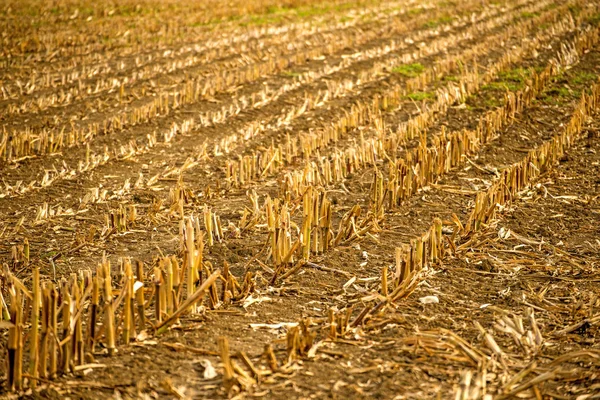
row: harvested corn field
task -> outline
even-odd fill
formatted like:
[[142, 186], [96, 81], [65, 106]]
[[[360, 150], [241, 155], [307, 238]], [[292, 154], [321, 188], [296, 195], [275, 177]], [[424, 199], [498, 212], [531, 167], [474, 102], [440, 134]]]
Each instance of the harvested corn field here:
[[7, 398], [160, 399], [244, 398], [535, 399], [600, 399], [600, 2], [596, 0], [393, 1], [339, 0], [158, 1], [8, 0], [0, 6], [0, 314], [0, 396]]

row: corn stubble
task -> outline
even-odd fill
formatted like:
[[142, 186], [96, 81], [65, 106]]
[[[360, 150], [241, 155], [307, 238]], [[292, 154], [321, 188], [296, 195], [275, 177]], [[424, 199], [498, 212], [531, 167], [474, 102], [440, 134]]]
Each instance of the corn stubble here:
[[[2, 317], [0, 321], [2, 328], [8, 328], [7, 358], [8, 362], [8, 386], [10, 390], [19, 390], [25, 386], [35, 387], [39, 381], [58, 377], [74, 371], [75, 367], [91, 362], [97, 354], [115, 355], [117, 348], [137, 340], [138, 332], [160, 335], [187, 313], [198, 312], [204, 307], [219, 307], [224, 303], [244, 300], [253, 290], [253, 281], [249, 275], [241, 285], [226, 266], [223, 273], [202, 262], [203, 234], [198, 232], [199, 242], [194, 241], [193, 219], [189, 218], [186, 227], [183, 267], [176, 255], [158, 258], [151, 277], [144, 274], [144, 263], [136, 261], [136, 275], [130, 259], [119, 259], [119, 267], [123, 272], [118, 280], [109, 260], [104, 256], [95, 271], [82, 271], [57, 284], [47, 281], [40, 282], [39, 268], [33, 267], [33, 285], [30, 291], [5, 265], [0, 276], [0, 286], [6, 288], [9, 297], [7, 301], [2, 296]], [[185, 295], [181, 281], [192, 282]], [[29, 369], [25, 379], [23, 368], [24, 359], [28, 361]], [[29, 342], [29, 355], [25, 357], [24, 343]], [[152, 314], [147, 313], [150, 306], [155, 310]], [[200, 271], [204, 271], [205, 278], [201, 279]]]
[[[11, 247], [11, 263], [31, 270], [31, 289], [5, 264], [0, 274], [0, 327], [7, 330], [7, 389], [15, 392], [76, 371], [76, 367], [93, 362], [99, 354], [115, 355], [123, 347], [150, 335], [159, 336], [191, 315], [243, 303], [261, 283], [247, 268], [239, 281], [226, 260], [219, 269], [204, 256], [232, 238], [263, 232], [264, 248], [253, 259], [271, 275], [264, 282], [275, 287], [342, 246], [354, 245], [382, 231], [387, 218], [428, 185], [459, 166], [502, 132], [560, 72], [600, 41], [598, 27], [578, 32], [541, 71], [532, 71], [523, 89], [505, 93], [503, 105], [482, 115], [476, 128], [427, 137], [427, 132], [452, 105], [460, 103], [555, 35], [570, 32], [594, 10], [584, 10], [577, 19], [560, 15], [567, 9], [565, 5], [531, 19], [511, 24], [506, 30], [484, 37], [501, 23], [512, 21], [510, 12], [493, 23], [484, 18], [445, 37], [436, 38], [418, 54], [407, 53], [363, 70], [358, 80], [330, 80], [326, 89], [303, 95], [301, 104], [285, 108], [269, 124], [250, 122], [237, 134], [222, 138], [210, 153], [206, 144], [180, 167], [169, 167], [161, 174], [134, 182], [126, 181], [118, 196], [140, 187], [154, 187], [162, 178], [177, 181], [165, 200], [157, 200], [142, 213], [138, 204], [124, 202], [106, 212], [101, 232], [87, 231], [80, 237], [80, 248], [100, 239], [127, 234], [148, 221], [179, 221], [177, 254], [156, 256], [151, 263], [120, 257], [115, 268], [105, 254], [94, 270], [83, 270], [59, 280], [43, 279], [33, 260], [29, 239]], [[319, 328], [329, 342], [344, 338], [369, 324], [412, 294], [429, 270], [442, 262], [449, 252], [455, 252], [454, 239], [475, 234], [493, 220], [499, 208], [512, 202], [537, 176], [551, 168], [580, 137], [585, 120], [599, 109], [600, 85], [596, 84], [582, 94], [567, 126], [558, 134], [531, 151], [520, 161], [503, 169], [488, 189], [479, 191], [466, 221], [434, 219], [428, 229], [388, 255], [392, 265], [382, 268], [375, 291], [342, 310], [330, 308], [320, 323], [304, 317], [285, 334], [285, 359], [278, 359], [272, 344], [265, 344], [263, 359], [269, 370], [261, 369], [243, 352], [232, 354], [227, 337], [216, 339], [223, 368], [223, 388], [230, 395], [257, 385], [265, 376], [287, 372], [293, 362], [315, 356]], [[126, 160], [152, 150], [159, 140], [153, 132], [143, 147], [134, 142], [92, 155], [89, 141], [100, 134], [109, 134], [172, 115], [176, 110], [294, 66], [377, 37], [369, 30], [364, 38], [341, 34], [337, 41], [274, 56], [216, 74], [198, 76], [104, 119], [56, 131], [53, 127], [0, 133], [0, 158], [11, 164], [87, 144], [85, 157], [74, 170], [65, 165], [28, 184], [5, 185], [1, 197], [17, 195], [52, 185], [56, 180], [90, 171], [114, 158]], [[337, 116], [316, 131], [280, 135], [269, 144], [241, 154], [233, 151], [236, 145], [292, 123], [330, 100], [348, 96], [364, 82], [375, 82], [386, 69], [445, 51], [471, 35], [480, 35], [484, 38], [459, 54], [447, 54], [431, 67], [370, 97], [356, 98]], [[212, 155], [226, 157], [219, 165], [224, 181], [214, 190], [215, 194], [247, 188], [247, 206], [240, 210], [238, 223], [222, 224], [220, 208], [203, 204], [194, 215], [195, 192], [183, 183], [183, 173], [205, 163]], [[203, 127], [215, 126], [249, 108], [258, 108], [309, 81], [338, 72], [329, 66], [273, 93], [267, 87], [252, 98], [236, 99], [233, 105], [173, 124], [159, 138], [167, 145], [178, 135], [188, 135]], [[544, 340], [531, 308], [524, 317], [531, 328], [525, 330], [522, 316], [499, 319], [493, 329], [508, 334], [530, 354], [540, 349]], [[386, 125], [386, 112], [404, 106], [412, 93], [425, 91], [450, 74], [458, 74], [457, 82], [437, 86], [431, 102], [414, 103], [419, 112], [393, 129]], [[359, 203], [341, 206], [331, 199], [331, 187], [363, 171], [370, 171], [369, 186]], [[519, 46], [512, 47], [481, 73], [488, 51], [518, 34], [526, 35], [541, 24], [550, 26]], [[79, 89], [59, 96], [39, 96], [37, 106], [40, 111], [70, 103], [83, 88], [81, 80]], [[114, 90], [120, 106], [126, 103], [130, 94], [125, 83], [99, 80], [95, 93]], [[502, 363], [508, 357], [490, 331], [475, 323], [489, 351]], [[45, 203], [37, 209], [34, 225], [42, 225], [67, 213]], [[476, 364], [486, 358], [461, 339], [445, 332]], [[358, 56], [367, 59], [405, 49], [397, 43]], [[99, 187], [82, 199], [84, 205], [104, 202], [108, 194]], [[276, 194], [257, 195], [256, 185], [276, 177]], [[462, 374], [461, 391], [471, 394], [474, 376]], [[28, 113], [34, 102], [10, 107], [10, 114]], [[507, 396], [520, 390], [516, 380], [505, 385]], [[551, 3], [547, 1], [524, 9], [534, 11]], [[443, 235], [446, 228], [453, 232], [452, 239]], [[406, 31], [410, 23], [392, 29]], [[409, 142], [417, 145], [400, 152]], [[203, 193], [210, 200], [210, 186]], [[342, 61], [339, 68], [352, 64]]]

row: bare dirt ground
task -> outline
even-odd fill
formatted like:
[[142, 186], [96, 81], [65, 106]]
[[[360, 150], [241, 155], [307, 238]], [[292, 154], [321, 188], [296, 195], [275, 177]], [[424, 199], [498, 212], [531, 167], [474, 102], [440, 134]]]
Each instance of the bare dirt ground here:
[[[129, 3], [117, 7], [80, 1], [37, 8], [27, 2], [2, 6], [2, 24], [19, 34], [2, 36], [0, 115], [0, 294], [0, 396], [8, 398], [195, 398], [600, 399], [599, 291], [600, 235], [600, 3], [587, 1], [401, 2], [257, 2], [213, 6], [194, 3], [187, 9], [178, 1]], [[12, 350], [21, 347], [22, 373], [15, 388]], [[45, 330], [45, 306], [56, 310], [56, 330]], [[182, 314], [167, 330], [160, 327], [181, 307]], [[94, 278], [101, 284], [97, 310], [92, 295]], [[35, 293], [40, 293], [40, 323], [34, 316]], [[184, 302], [198, 289], [194, 313]], [[214, 285], [202, 285], [218, 269]], [[141, 321], [139, 293], [145, 308]], [[111, 281], [110, 297], [102, 290]], [[42, 285], [33, 282], [38, 269]]]

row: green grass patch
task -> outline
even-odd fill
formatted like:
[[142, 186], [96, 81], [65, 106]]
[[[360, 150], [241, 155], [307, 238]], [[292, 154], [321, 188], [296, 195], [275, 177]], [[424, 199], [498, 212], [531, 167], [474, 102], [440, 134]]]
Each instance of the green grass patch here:
[[522, 85], [514, 83], [508, 82], [492, 82], [482, 87], [482, 90], [487, 91], [512, 91], [510, 92], [518, 91], [521, 87], [522, 89]]
[[284, 71], [280, 74], [287, 77], [297, 77], [301, 76], [301, 73], [292, 71]]
[[558, 95], [561, 97], [567, 98], [569, 97], [578, 98], [581, 96], [581, 92], [578, 90], [574, 90], [564, 87], [558, 89]]
[[273, 15], [290, 14], [294, 14], [301, 18], [305, 18], [323, 15], [333, 11], [339, 13], [353, 8], [357, 6], [359, 2], [351, 2], [349, 3], [344, 3], [335, 5], [321, 4], [297, 7], [276, 5], [267, 7], [266, 14]]
[[415, 77], [423, 73], [425, 69], [423, 65], [419, 63], [413, 63], [411, 64], [407, 64], [398, 66], [393, 68], [392, 72], [408, 77]]
[[40, 258], [45, 259], [47, 259], [55, 256], [59, 253], [56, 251], [50, 251], [46, 252], [40, 252]]
[[259, 26], [279, 23], [283, 21], [283, 17], [271, 16], [272, 15], [268, 15], [264, 16], [257, 16], [251, 17], [249, 21], [247, 22], [242, 23], [243, 26], [247, 26], [251, 25], [255, 26]]
[[356, 2], [351, 2], [333, 6], [325, 4], [298, 7], [284, 6], [269, 6], [264, 14], [258, 14], [250, 16], [247, 20], [242, 23], [243, 26], [256, 26], [281, 23], [289, 18], [293, 18], [295, 16], [301, 19], [305, 19], [317, 16], [321, 16], [331, 12], [340, 13], [357, 6]]
[[436, 20], [431, 20], [424, 23], [423, 28], [428, 29], [432, 29], [437, 27], [438, 25]]
[[600, 13], [597, 13], [590, 17], [591, 18], [587, 21], [592, 25], [596, 25], [600, 24]]
[[445, 75], [442, 79], [443, 81], [448, 82], [457, 82], [459, 81], [459, 77], [455, 75]]
[[573, 77], [572, 82], [575, 84], [587, 84], [596, 81], [598, 77], [596, 74], [591, 73], [583, 71], [577, 74]]
[[416, 7], [418, 8], [413, 8], [408, 10], [407, 14], [410, 15], [417, 15], [422, 14], [425, 10], [425, 9], [421, 7]]
[[409, 94], [405, 97], [414, 101], [418, 101], [431, 100], [435, 98], [435, 94], [434, 94], [430, 92], [416, 92]]
[[543, 8], [542, 11], [549, 11], [558, 8], [559, 5], [556, 3], [551, 3]]
[[489, 97], [491, 98], [486, 98], [483, 104], [487, 107], [490, 108], [496, 108], [500, 107], [504, 105], [504, 101], [500, 99], [493, 97]]
[[581, 90], [575, 89], [570, 88], [566, 86], [559, 87], [553, 88], [544, 93], [540, 100], [546, 104], [556, 105], [561, 106], [581, 97]]
[[516, 68], [500, 73], [497, 80], [486, 85], [482, 87], [482, 90], [493, 91], [517, 91], [524, 88], [525, 84], [532, 74], [532, 69], [517, 68]]
[[504, 105], [503, 99], [500, 98], [496, 95], [489, 93], [489, 94], [482, 92], [478, 95], [473, 95], [466, 98], [465, 102], [467, 109], [472, 110], [480, 110], [485, 109], [496, 108], [500, 107]]
[[215, 25], [224, 22], [229, 22], [240, 21], [240, 26], [259, 26], [271, 24], [277, 24], [282, 23], [291, 18], [297, 17], [301, 19], [311, 18], [310, 17], [323, 15], [332, 12], [341, 12], [358, 6], [359, 2], [351, 2], [333, 6], [326, 4], [321, 4], [317, 5], [296, 7], [283, 5], [274, 5], [266, 7], [263, 12], [258, 12], [254, 14], [246, 15], [235, 15], [224, 18], [217, 18], [206, 21], [195, 22], [189, 25], [193, 27]]
[[538, 12], [523, 12], [520, 14], [520, 18], [523, 19], [530, 19], [540, 15]]
[[232, 22], [236, 21], [241, 20], [242, 17], [238, 15], [234, 15], [226, 18], [214, 18], [209, 20], [203, 21], [199, 21], [188, 24], [192, 27], [199, 27], [216, 25], [220, 23], [227, 22]]
[[548, 95], [542, 96], [544, 97], [534, 99], [534, 103], [541, 103], [545, 104], [558, 105], [558, 103], [554, 97]]
[[582, 10], [582, 7], [578, 5], [572, 5], [568, 7], [570, 13], [574, 16], [575, 16], [579, 15]]
[[549, 104], [557, 106], [561, 106], [567, 104], [575, 99], [581, 98], [581, 90], [574, 90], [564, 87], [559, 87], [561, 88], [552, 89], [548, 91], [542, 96], [541, 101], [546, 104]]
[[559, 87], [561, 88], [549, 90], [549, 94], [554, 94], [559, 97], [564, 98], [578, 98], [582, 95], [580, 90], [574, 90], [567, 87]]
[[532, 73], [531, 69], [519, 68], [515, 68], [508, 71], [502, 72], [499, 74], [499, 78], [504, 81], [509, 81], [521, 83], [525, 83], [525, 81], [531, 77]]
[[448, 15], [446, 15], [439, 18], [430, 20], [424, 23], [423, 28], [430, 29], [436, 28], [441, 25], [444, 24], [449, 24], [453, 21], [453, 17]]

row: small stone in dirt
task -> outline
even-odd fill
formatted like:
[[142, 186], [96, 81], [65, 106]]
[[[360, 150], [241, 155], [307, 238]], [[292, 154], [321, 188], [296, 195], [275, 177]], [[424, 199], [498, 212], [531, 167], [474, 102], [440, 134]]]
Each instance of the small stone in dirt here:
[[206, 379], [212, 379], [216, 377], [218, 375], [215, 369], [212, 365], [210, 361], [205, 359], [200, 362], [200, 364], [204, 367], [203, 378]]
[[439, 299], [437, 296], [433, 295], [432, 296], [428, 296], [422, 297], [419, 299], [420, 302], [424, 304], [432, 304], [439, 303]]

